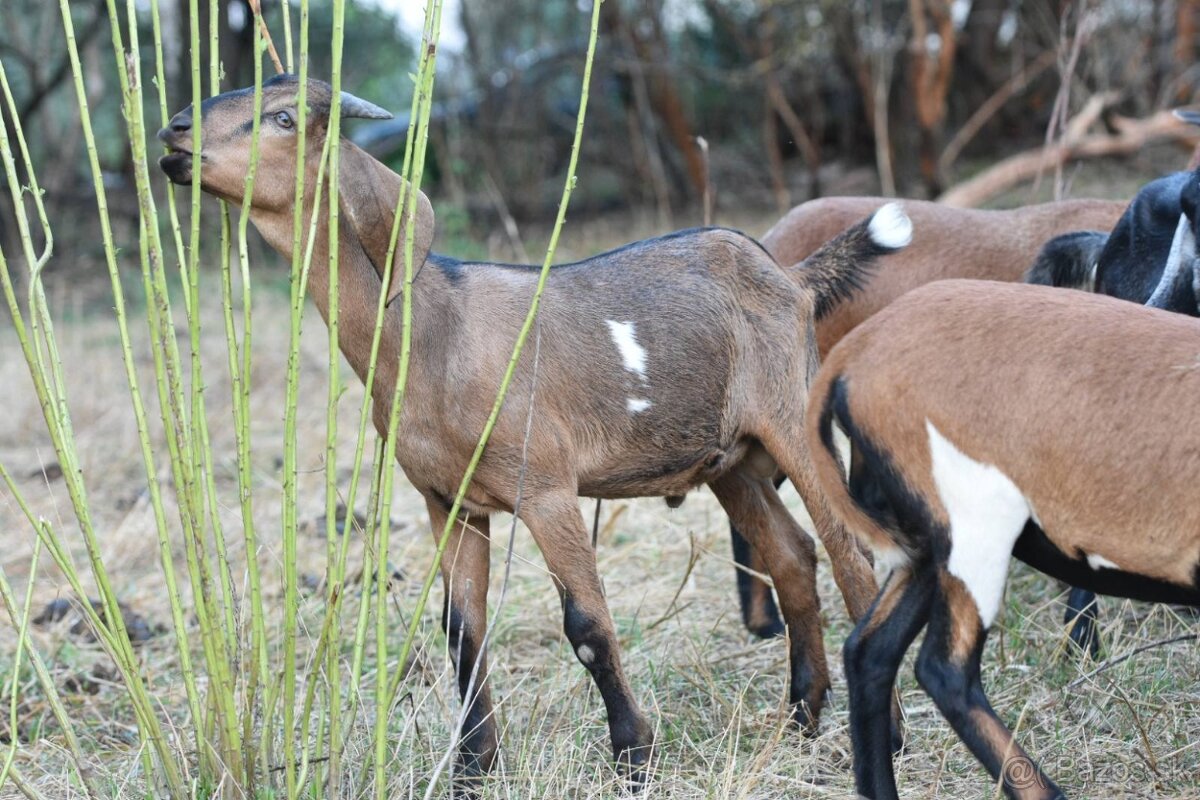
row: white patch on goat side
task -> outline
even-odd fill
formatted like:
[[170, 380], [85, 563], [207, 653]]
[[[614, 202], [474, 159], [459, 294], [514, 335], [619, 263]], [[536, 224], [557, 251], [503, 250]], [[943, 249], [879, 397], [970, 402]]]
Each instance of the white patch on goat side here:
[[627, 398], [627, 407], [630, 412], [635, 414], [646, 410], [651, 407], [652, 403], [648, 400], [639, 398]]
[[626, 369], [645, 379], [646, 375], [646, 353], [643, 347], [637, 342], [634, 323], [630, 322], [619, 322], [611, 320], [605, 320]]
[[963, 454], [927, 420], [926, 425], [929, 437], [933, 479], [949, 519], [951, 546], [948, 570], [962, 581], [975, 601], [984, 629], [989, 628], [998, 613], [1012, 549], [1030, 515], [1030, 506], [1016, 485], [995, 466], [978, 462]]
[[580, 645], [576, 652], [579, 659], [584, 665], [589, 665], [595, 660], [595, 652], [591, 647], [585, 644], [586, 645]]
[[1121, 568], [1112, 561], [1098, 554], [1093, 553], [1086, 556], [1087, 562], [1092, 569], [1097, 571], [1103, 568], [1117, 570]]
[[893, 202], [884, 205], [874, 213], [868, 226], [868, 233], [873, 242], [879, 246], [890, 249], [898, 249], [907, 246], [911, 241], [913, 230], [913, 224], [899, 203]]

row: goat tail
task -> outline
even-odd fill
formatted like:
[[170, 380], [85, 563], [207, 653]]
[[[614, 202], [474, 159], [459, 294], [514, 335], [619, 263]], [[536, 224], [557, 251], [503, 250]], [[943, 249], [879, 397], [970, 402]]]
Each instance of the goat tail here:
[[1078, 231], [1057, 236], [1049, 240], [1040, 250], [1033, 264], [1022, 278], [1025, 283], [1093, 291], [1095, 286], [1096, 268], [1100, 253], [1108, 239], [1108, 234], [1094, 231]]
[[[812, 387], [806, 414], [807, 435], [812, 462], [820, 490], [833, 514], [866, 546], [873, 551], [878, 562], [893, 566], [911, 561], [911, 556], [905, 545], [905, 538], [896, 527], [894, 514], [878, 492], [877, 476], [871, 475], [874, 450], [850, 415], [846, 380], [838, 363], [827, 363], [820, 371]], [[833, 432], [834, 419], [848, 436], [857, 457], [868, 462], [864, 468], [856, 461], [847, 480]], [[838, 350], [844, 348], [835, 348], [831, 358], [837, 360]]]
[[796, 275], [803, 285], [812, 293], [815, 317], [818, 321], [860, 289], [873, 270], [875, 260], [880, 256], [897, 251], [911, 243], [913, 224], [899, 203], [891, 202], [881, 207], [869, 217], [851, 227], [828, 242], [795, 267]]

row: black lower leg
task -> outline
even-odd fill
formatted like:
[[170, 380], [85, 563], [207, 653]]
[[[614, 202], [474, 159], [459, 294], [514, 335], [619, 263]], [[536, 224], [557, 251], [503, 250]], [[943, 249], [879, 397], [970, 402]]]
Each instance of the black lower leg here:
[[489, 771], [496, 755], [497, 742], [490, 701], [484, 688], [486, 669], [480, 661], [480, 642], [476, 633], [467, 629], [462, 612], [448, 600], [444, 605], [442, 622], [447, 638], [450, 655], [454, 661], [460, 697], [464, 710], [458, 749], [459, 760], [458, 773], [467, 778], [477, 777]]
[[1012, 738], [1011, 733], [995, 714], [985, 694], [980, 675], [980, 658], [987, 636], [970, 601], [948, 602], [940, 593], [932, 608], [927, 636], [921, 647], [916, 666], [918, 681], [959, 736], [995, 780], [1001, 781], [1006, 795], [1014, 800], [1036, 798], [1051, 800], [1064, 797], [1058, 788]]
[[900, 731], [894, 727], [890, 712], [892, 695], [898, 669], [905, 653], [928, 618], [933, 586], [927, 575], [904, 572], [891, 577], [844, 645], [844, 661], [849, 694], [850, 728], [854, 757], [856, 788], [861, 796], [881, 800], [896, 797], [892, 756], [901, 744]]
[[588, 669], [600, 692], [606, 707], [614, 759], [620, 766], [628, 770], [634, 783], [639, 784], [645, 780], [645, 768], [651, 756], [653, 733], [629, 692], [623, 678], [614, 641], [604, 634], [603, 628], [597, 620], [582, 609], [570, 596], [563, 596], [564, 630], [580, 662]]
[[1094, 592], [1076, 587], [1071, 587], [1067, 601], [1067, 608], [1064, 615], [1064, 624], [1071, 624], [1070, 638], [1079, 651], [1086, 653], [1093, 659], [1098, 659], [1100, 655], [1100, 644], [1098, 628], [1098, 603]]

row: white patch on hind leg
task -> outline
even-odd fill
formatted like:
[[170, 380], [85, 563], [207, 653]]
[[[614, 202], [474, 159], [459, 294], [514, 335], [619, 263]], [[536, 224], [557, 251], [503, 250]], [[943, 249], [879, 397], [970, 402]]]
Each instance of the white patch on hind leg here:
[[927, 420], [926, 425], [929, 437], [933, 479], [949, 519], [951, 548], [947, 570], [962, 581], [975, 601], [984, 628], [988, 629], [998, 614], [1012, 549], [1030, 516], [1030, 505], [1015, 484], [995, 466], [978, 462], [963, 454]]

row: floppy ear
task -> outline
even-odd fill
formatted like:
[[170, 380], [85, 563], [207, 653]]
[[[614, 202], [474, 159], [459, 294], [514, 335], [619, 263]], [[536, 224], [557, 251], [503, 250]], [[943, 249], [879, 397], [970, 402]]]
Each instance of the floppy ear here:
[[[407, 204], [401, 213], [402, 220], [407, 220], [409, 213], [407, 205], [408, 186], [398, 175], [351, 143], [343, 141], [340, 146], [339, 173], [339, 206], [342, 220], [349, 223], [382, 280], [385, 273], [387, 253], [397, 204], [403, 192]], [[427, 197], [418, 190], [413, 221], [413, 268], [415, 272], [426, 260], [433, 242], [435, 225], [434, 212]], [[391, 280], [387, 288], [386, 303], [390, 302], [402, 292], [404, 276], [404, 246], [407, 228], [402, 222], [397, 243]]]

